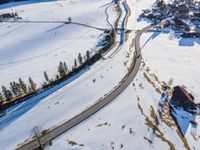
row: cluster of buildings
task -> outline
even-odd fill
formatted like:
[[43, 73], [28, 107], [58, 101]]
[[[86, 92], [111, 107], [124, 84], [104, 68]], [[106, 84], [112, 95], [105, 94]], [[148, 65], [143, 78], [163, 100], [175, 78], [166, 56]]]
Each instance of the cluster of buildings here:
[[174, 30], [179, 31], [183, 33], [182, 36], [185, 37], [200, 37], [200, 1], [190, 0], [171, 0], [169, 4], [168, 2], [167, 5], [164, 0], [157, 0], [154, 4], [152, 8], [153, 9], [149, 9], [143, 10], [143, 12], [140, 16], [141, 18], [150, 20], [153, 24], [163, 23], [162, 24], [162, 28], [170, 28]]

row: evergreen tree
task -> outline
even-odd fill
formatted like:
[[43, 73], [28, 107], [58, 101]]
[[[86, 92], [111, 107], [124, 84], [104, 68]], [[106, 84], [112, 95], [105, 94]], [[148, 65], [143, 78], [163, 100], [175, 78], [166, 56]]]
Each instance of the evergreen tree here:
[[9, 90], [4, 86], [2, 86], [2, 91], [4, 96], [7, 101], [8, 101], [12, 99], [12, 92]]
[[20, 77], [19, 79], [19, 83], [20, 87], [24, 93], [27, 93], [27, 89], [28, 90], [26, 85], [22, 79]]
[[31, 93], [32, 91], [32, 90], [30, 86], [28, 86], [28, 92]]
[[67, 74], [68, 72], [68, 68], [66, 62], [64, 62], [64, 66], [63, 64], [64, 70]]
[[6, 111], [4, 110], [3, 101], [4, 103], [4, 98], [2, 93], [1, 92], [0, 90], [0, 116], [1, 118], [4, 114], [5, 116]]
[[63, 77], [66, 73], [64, 67], [64, 65], [61, 61], [58, 67], [58, 72], [61, 77]]
[[5, 86], [2, 86], [2, 91], [5, 96], [6, 90], [7, 90]]
[[31, 77], [29, 77], [30, 88], [28, 88], [32, 90], [30, 91], [36, 91], [36, 82], [35, 84]]
[[82, 63], [83, 60], [81, 59], [83, 59], [80, 53], [79, 52], [78, 58], [80, 66], [83, 62]]
[[49, 81], [50, 81], [46, 71], [44, 71], [44, 76], [47, 83], [49, 83]]
[[7, 100], [7, 88], [4, 86], [2, 86], [2, 92], [6, 100]]
[[74, 63], [74, 68], [78, 67], [77, 66], [77, 62], [75, 58]]
[[57, 81], [59, 79], [59, 75], [57, 73], [56, 78]]
[[23, 92], [21, 88], [19, 83], [14, 82], [16, 90], [18, 94], [19, 97]]
[[42, 85], [43, 89], [44, 88], [48, 85], [48, 83], [44, 81]]
[[12, 92], [15, 96], [18, 96], [18, 93], [16, 85], [14, 81], [12, 82], [10, 82], [10, 88]]
[[3, 103], [4, 99], [3, 95], [0, 90], [0, 105]]
[[86, 60], [88, 61], [90, 58], [90, 53], [88, 49], [86, 52]]
[[20, 86], [19, 83], [17, 83], [14, 81], [10, 83], [10, 88], [12, 92], [15, 96], [18, 96], [22, 94], [22, 91]]
[[11, 100], [13, 96], [11, 91], [9, 90], [7, 90], [7, 98], [6, 96], [7, 100]]

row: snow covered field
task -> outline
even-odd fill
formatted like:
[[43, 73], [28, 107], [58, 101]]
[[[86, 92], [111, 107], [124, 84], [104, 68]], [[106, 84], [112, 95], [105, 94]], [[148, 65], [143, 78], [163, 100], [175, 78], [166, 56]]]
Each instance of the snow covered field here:
[[[159, 115], [158, 111], [158, 105], [160, 98], [160, 86], [157, 80], [152, 74], [156, 75], [159, 81], [163, 81], [167, 82], [170, 78], [174, 79], [174, 85], [183, 84], [191, 91], [197, 100], [200, 100], [198, 75], [200, 75], [198, 71], [199, 58], [200, 54], [199, 47], [199, 41], [179, 39], [170, 39], [170, 35], [166, 34], [149, 33], [145, 33], [141, 39], [142, 54], [144, 61], [135, 79], [124, 92], [106, 107], [79, 125], [52, 141], [52, 145], [45, 149], [58, 150], [73, 149], [84, 150], [106, 150], [111, 149], [116, 150], [149, 149], [162, 150], [175, 149], [179, 150], [186, 149], [194, 149], [198, 150], [200, 146], [200, 130], [198, 126], [195, 137], [191, 136], [192, 129], [191, 125], [187, 125], [188, 121], [192, 116], [186, 113], [181, 110], [177, 112], [178, 116], [178, 122], [181, 122], [186, 131], [185, 138], [181, 136], [179, 129], [170, 115], [168, 106], [166, 104], [163, 115]], [[26, 102], [17, 108], [1, 121], [0, 119], [0, 149], [9, 150], [16, 148], [16, 146], [31, 137], [31, 129], [35, 126], [40, 126], [43, 130], [52, 128], [68, 120], [96, 102], [100, 98], [112, 90], [120, 81], [128, 71], [128, 68], [132, 60], [134, 49], [133, 44], [134, 32], [130, 32], [125, 35], [127, 40], [111, 58], [112, 52], [105, 55], [106, 60], [101, 60], [93, 66], [86, 72], [73, 82], [61, 89], [40, 101], [31, 103]], [[8, 84], [6, 80], [8, 77], [13, 80], [25, 72], [26, 71], [17, 70], [23, 66], [30, 73], [23, 76], [26, 78], [30, 75], [40, 83], [43, 79], [43, 69], [52, 74], [56, 72], [56, 68], [60, 59], [67, 61], [68, 64], [73, 64], [73, 60], [79, 52], [84, 52], [97, 44], [99, 35], [103, 32], [91, 28], [87, 28], [74, 25], [66, 25], [48, 33], [38, 35], [36, 26], [33, 33], [29, 30], [24, 30], [31, 35], [33, 34], [36, 40], [31, 49], [37, 53], [23, 51], [18, 57], [14, 55], [9, 55], [7, 60], [0, 60], [2, 64], [1, 69], [5, 69], [9, 74], [0, 74], [5, 80], [1, 80], [3, 84]], [[65, 1], [42, 3], [32, 3], [29, 5], [21, 5], [14, 8], [19, 10], [24, 17], [36, 20], [45, 19], [53, 20], [53, 16], [57, 17], [61, 20], [71, 16], [73, 21], [80, 22], [103, 28], [109, 28], [106, 22], [105, 9], [104, 5], [112, 2], [107, 0], [97, 1], [88, 0], [84, 1], [73, 0], [73, 1]], [[134, 31], [143, 28], [149, 24], [145, 22], [138, 22], [138, 16], [143, 9], [150, 8], [154, 0], [149, 1], [143, 0], [126, 0], [131, 11], [128, 18], [126, 28]], [[37, 18], [39, 15], [33, 10], [32, 6], [42, 7], [45, 3], [53, 10], [52, 14], [59, 13], [54, 9], [59, 8], [61, 14], [65, 13], [60, 4], [66, 7], [75, 6], [80, 9], [76, 10], [71, 8], [69, 13], [67, 10], [66, 16], [49, 15]], [[39, 55], [44, 46], [37, 45], [38, 39], [40, 37], [48, 38], [44, 44], [45, 49], [43, 52], [47, 54], [36, 57], [27, 61], [21, 59], [29, 58], [29, 54], [34, 55]], [[72, 45], [66, 44], [66, 48], [62, 48], [57, 51], [51, 49], [54, 45], [60, 46], [56, 41], [64, 44], [69, 40]], [[42, 33], [48, 29], [50, 30], [60, 25], [48, 24], [43, 26], [42, 23], [40, 33]], [[16, 31], [17, 33], [16, 37], [12, 37], [14, 41], [21, 38], [22, 41], [26, 40], [26, 35], [18, 36], [21, 32]], [[7, 36], [11, 36], [4, 24], [1, 28], [6, 30], [1, 30]], [[31, 63], [36, 63], [36, 74], [32, 73], [34, 65], [30, 68]], [[117, 16], [111, 11], [114, 9], [109, 9], [109, 16]], [[14, 47], [22, 42], [14, 43], [10, 41]], [[13, 66], [16, 73], [12, 75], [11, 70]], [[27, 42], [23, 42], [25, 45], [19, 47], [30, 46]], [[91, 19], [85, 20], [87, 15], [91, 15]], [[196, 120], [200, 125], [200, 120], [197, 116]], [[24, 28], [33, 25], [25, 24]], [[55, 33], [58, 37], [54, 42]], [[87, 6], [92, 9], [82, 9]], [[9, 64], [13, 58], [15, 61], [11, 64]], [[11, 46], [10, 51], [16, 50]], [[0, 51], [4, 55], [7, 51]], [[50, 62], [52, 68], [48, 68]], [[21, 12], [22, 8], [27, 11]], [[41, 9], [42, 13], [46, 9]], [[49, 49], [54, 51], [49, 53]], [[62, 52], [66, 50], [66, 54]], [[41, 61], [44, 66], [39, 63]], [[113, 49], [116, 49], [116, 44]]]
[[[180, 150], [185, 149], [184, 143], [176, 132], [177, 128], [173, 124], [171, 119], [166, 114], [162, 116], [165, 120], [169, 122], [168, 126], [165, 121], [161, 119], [158, 126], [156, 123], [156, 119], [158, 115], [157, 111], [158, 107], [157, 105], [160, 98], [160, 95], [156, 93], [154, 88], [149, 83], [143, 75], [143, 69], [138, 74], [133, 84], [132, 84], [113, 102], [99, 112], [83, 123], [74, 128], [70, 131], [62, 135], [56, 139], [52, 143], [53, 145], [46, 148], [52, 150], [57, 149], [62, 150], [66, 149], [91, 150], [114, 149], [121, 150], [139, 149], [143, 150], [152, 149], [160, 150], [161, 149], [166, 150], [172, 148]], [[74, 141], [76, 143], [73, 145]]]
[[[156, 75], [160, 81], [168, 82], [171, 79], [173, 79], [173, 82], [172, 86], [180, 85], [184, 85], [189, 92], [194, 96], [196, 104], [200, 102], [200, 94], [199, 90], [200, 86], [200, 81], [198, 77], [200, 75], [199, 68], [200, 61], [199, 60], [200, 55], [199, 44], [200, 43], [199, 39], [191, 39], [177, 38], [173, 36], [169, 33], [169, 34], [155, 32], [153, 33], [146, 33], [142, 35], [141, 42], [141, 46], [143, 46], [143, 55], [144, 61], [152, 73]], [[200, 122], [200, 116], [195, 116], [182, 110], [175, 110], [176, 114], [174, 114], [176, 118], [178, 125], [185, 137], [190, 148], [198, 149], [200, 146], [199, 144], [200, 130], [199, 126]], [[193, 127], [189, 121], [195, 121], [198, 123], [197, 127]]]
[[[5, 138], [0, 138], [0, 149], [10, 150], [15, 148], [19, 144], [23, 143], [27, 139], [32, 137], [31, 133], [31, 129], [36, 126], [41, 126], [43, 130], [48, 130], [46, 129], [52, 128], [68, 120], [96, 102], [99, 99], [112, 90], [122, 79], [128, 71], [128, 67], [132, 61], [133, 53], [130, 53], [130, 45], [132, 45], [133, 34], [132, 38], [126, 42], [129, 43], [123, 47], [118, 47], [118, 44], [116, 44], [111, 52], [116, 49], [121, 51], [117, 51], [114, 53], [109, 53], [104, 57], [108, 59], [100, 61], [91, 67], [88, 71], [83, 74], [77, 79], [70, 84], [59, 90], [49, 96], [45, 98], [40, 101], [33, 100], [24, 102], [19, 105], [14, 109], [12, 109], [8, 115], [1, 119], [0, 123], [0, 136]], [[114, 18], [113, 17], [114, 10], [112, 6], [109, 10], [109, 17], [111, 17], [111, 23]], [[123, 11], [120, 23], [124, 18], [126, 13]], [[105, 23], [105, 27], [107, 27], [106, 20], [98, 19]], [[32, 61], [36, 63], [41, 60], [34, 59]], [[71, 59], [71, 55], [67, 54], [67, 58]], [[86, 5], [80, 1], [79, 5]], [[108, 4], [108, 1], [104, 1], [104, 4]], [[113, 77], [113, 71], [116, 74]], [[117, 35], [117, 40], [121, 40], [118, 37]], [[93, 33], [93, 29], [91, 29], [91, 33]], [[112, 55], [112, 59], [108, 57]], [[13, 63], [14, 65], [19, 66], [17, 64]], [[92, 1], [97, 5], [98, 3]], [[102, 2], [100, 6], [103, 6]], [[71, 53], [74, 53], [73, 49]], [[100, 25], [104, 23], [98, 24]], [[77, 32], [78, 36], [80, 36]], [[79, 52], [77, 49], [77, 53]], [[84, 37], [81, 38], [85, 39]], [[77, 44], [76, 42], [73, 43]]]
[[[140, 150], [153, 149], [160, 150], [175, 149], [179, 150], [186, 149], [194, 149], [198, 150], [200, 146], [200, 130], [199, 126], [200, 122], [200, 116], [195, 117], [198, 124], [196, 129], [193, 128], [189, 122], [189, 120], [193, 120], [194, 116], [182, 110], [176, 110], [177, 121], [182, 129], [185, 130], [185, 137], [181, 137], [181, 133], [175, 122], [169, 114], [169, 107], [165, 106], [164, 113], [160, 116], [157, 111], [160, 98], [160, 87], [159, 83], [162, 81], [168, 82], [172, 77], [174, 81], [173, 85], [185, 85], [190, 92], [195, 96], [196, 100], [200, 100], [200, 94], [198, 90], [200, 84], [198, 67], [200, 63], [198, 59], [200, 55], [199, 46], [199, 41], [192, 39], [171, 39], [171, 35], [167, 34], [149, 33], [145, 33], [141, 39], [142, 54], [145, 63], [137, 75], [133, 83], [113, 102], [86, 121], [54, 140], [53, 145], [46, 148], [52, 150], [57, 149], [61, 150], [68, 149], [90, 150], [113, 149], [122, 149], [126, 150], [135, 149], [142, 149]], [[131, 6], [131, 16], [136, 20], [142, 9], [150, 8], [154, 1], [149, 1], [142, 0], [138, 1], [128, 1], [129, 6]], [[149, 24], [145, 22], [138, 22], [134, 24], [134, 21], [129, 20], [128, 27], [130, 29], [141, 29]], [[159, 84], [154, 75], [158, 76]], [[148, 78], [144, 77], [144, 74], [148, 74]], [[192, 136], [193, 132], [195, 132], [196, 136]], [[146, 69], [149, 68], [150, 72]]]
[[[193, 39], [177, 38], [173, 36], [169, 33], [170, 34], [158, 33], [144, 33], [141, 39], [141, 44], [143, 47], [143, 57], [146, 64], [149, 67], [150, 71], [156, 75], [160, 81], [168, 82], [171, 79], [173, 79], [173, 86], [180, 85], [184, 85], [189, 92], [194, 96], [196, 104], [200, 102], [200, 91], [199, 93], [200, 83], [199, 77], [200, 73], [198, 67], [199, 69], [200, 59], [199, 61], [200, 53], [200, 39]], [[199, 143], [200, 139], [200, 126], [199, 128], [200, 120], [200, 116], [195, 116], [182, 110], [175, 110], [175, 115], [178, 125], [183, 133], [187, 141], [190, 148], [198, 149], [200, 147]], [[197, 127], [193, 127], [190, 121], [195, 121], [198, 123]]]
[[200, 60], [199, 61], [200, 55], [200, 49], [199, 43], [200, 45], [200, 40], [198, 39], [176, 39], [174, 36], [171, 40], [170, 35], [171, 34], [150, 33], [146, 33], [142, 36], [141, 40], [142, 39], [141, 45], [144, 46], [143, 49], [143, 56], [145, 61], [149, 67], [151, 71], [155, 73], [159, 78], [161, 80], [167, 82], [172, 77], [174, 81], [174, 85], [185, 85], [188, 89], [188, 90], [192, 92], [196, 100], [200, 102], [200, 91], [199, 93], [200, 86], [200, 82], [199, 78], [200, 72], [198, 68], [199, 68]]
[[[97, 27], [104, 29], [111, 29], [110, 25], [107, 23], [106, 18], [105, 10], [110, 2], [109, 0], [99, 1], [94, 1], [88, 0], [84, 1], [76, 0], [71, 1], [33, 1], [13, 3], [2, 5], [0, 7], [0, 13], [17, 12], [23, 21], [54, 21], [54, 23], [33, 23], [29, 22], [23, 23], [0, 23], [0, 68], [1, 72], [0, 77], [1, 78], [0, 83], [2, 85], [8, 86], [10, 81], [17, 81], [20, 76], [26, 83], [30, 75], [39, 86], [44, 81], [43, 72], [45, 69], [52, 79], [57, 72], [59, 61], [66, 61], [66, 62], [70, 70], [72, 65], [74, 65], [74, 59], [78, 57], [78, 52], [85, 56], [86, 50], [95, 50], [102, 37], [100, 36], [104, 31], [94, 28]], [[86, 27], [82, 25], [58, 23], [55, 21], [67, 21], [70, 16], [73, 22], [81, 23], [92, 27]], [[112, 24], [116, 17], [112, 8], [108, 10], [110, 16], [109, 20]]]

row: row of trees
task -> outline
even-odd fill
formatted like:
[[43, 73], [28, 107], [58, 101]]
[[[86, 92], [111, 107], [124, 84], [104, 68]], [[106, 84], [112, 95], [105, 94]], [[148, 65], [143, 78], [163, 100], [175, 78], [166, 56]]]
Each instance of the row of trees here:
[[17, 98], [21, 97], [25, 94], [31, 93], [35, 91], [36, 91], [36, 83], [31, 79], [33, 78], [29, 77], [29, 86], [26, 85], [24, 81], [20, 78], [19, 77], [19, 82], [14, 82], [16, 81], [10, 82], [10, 89], [9, 89], [4, 86], [2, 86], [2, 92], [0, 92], [0, 104], [4, 102], [2, 101], [9, 101], [15, 97]]
[[[4, 101], [9, 101], [15, 98], [20, 98], [28, 94], [35, 92], [37, 90], [36, 83], [31, 79], [33, 78], [29, 77], [29, 85], [27, 86], [25, 82], [24, 82], [20, 77], [18, 82], [12, 81], [14, 82], [10, 82], [10, 87], [9, 89], [4, 86], [2, 86], [2, 93], [0, 90], [0, 105], [2, 105]], [[74, 59], [74, 65], [72, 65], [72, 69], [68, 69], [66, 62], [60, 62], [58, 66], [58, 72], [56, 75], [56, 79], [50, 79], [46, 71], [44, 71], [44, 78], [45, 80], [43, 84], [42, 85], [43, 87], [47, 86], [61, 78], [66, 76], [71, 72], [73, 72], [76, 68], [80, 66], [87, 61], [89, 61], [90, 57], [90, 52], [86, 50], [86, 54], [87, 55], [83, 56], [79, 53], [77, 59]]]
[[56, 79], [54, 80], [55, 79], [50, 79], [46, 71], [44, 71], [44, 76], [45, 80], [43, 84], [43, 86], [49, 85], [50, 84], [55, 81], [55, 80], [59, 80], [58, 79], [66, 76], [71, 72], [75, 71], [75, 69], [82, 65], [87, 61], [89, 61], [89, 60], [91, 56], [89, 51], [90, 50], [86, 51], [86, 55], [84, 56], [82, 56], [79, 52], [77, 59], [75, 57], [74, 61], [74, 65], [72, 65], [71, 69], [69, 69], [65, 61], [64, 62], [60, 61], [58, 68], [58, 73], [56, 75]]
[[[46, 71], [44, 71], [44, 76], [45, 80], [42, 84], [42, 88], [45, 89], [46, 87], [48, 88], [61, 82], [67, 78], [72, 76], [73, 74], [78, 72], [81, 69], [88, 65], [90, 65], [97, 61], [98, 59], [102, 58], [102, 54], [107, 50], [108, 50], [111, 45], [112, 45], [114, 38], [114, 32], [112, 29], [110, 32], [106, 34], [105, 39], [107, 42], [98, 52], [93, 55], [92, 56], [90, 52], [89, 49], [83, 57], [79, 52], [77, 59], [76, 57], [74, 60], [74, 65], [72, 65], [71, 69], [68, 69], [66, 62], [60, 62], [58, 68], [58, 72], [55, 79], [52, 78], [50, 79]], [[24, 81], [20, 78], [18, 83], [14, 81], [10, 83], [10, 89], [8, 89], [4, 86], [2, 86], [2, 93], [0, 90], [0, 109], [1, 111], [1, 107], [4, 101], [10, 101], [16, 99], [24, 98], [24, 96], [26, 96], [35, 92], [38, 90], [34, 81], [30, 78], [29, 79], [29, 85], [27, 86]]]

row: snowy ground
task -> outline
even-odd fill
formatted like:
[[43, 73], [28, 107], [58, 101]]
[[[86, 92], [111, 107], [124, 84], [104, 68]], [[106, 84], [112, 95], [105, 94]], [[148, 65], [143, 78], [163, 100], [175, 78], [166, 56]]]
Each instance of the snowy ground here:
[[[138, 74], [134, 82], [113, 102], [108, 106], [90, 118], [86, 121], [54, 140], [52, 146], [46, 148], [52, 150], [57, 149], [61, 150], [68, 149], [88, 150], [115, 149], [119, 150], [120, 149], [129, 150], [133, 148], [136, 149], [140, 149], [144, 150], [149, 149], [154, 149], [158, 150], [163, 149], [165, 150], [170, 149], [177, 149], [179, 150], [186, 149], [187, 144], [189, 143], [190, 147], [194, 146], [197, 150], [199, 146], [199, 142], [194, 140], [192, 136], [190, 139], [195, 143], [191, 145], [190, 141], [186, 142], [181, 138], [180, 133], [173, 120], [169, 115], [169, 109], [167, 108], [165, 109], [165, 113], [162, 114], [162, 118], [160, 118], [157, 111], [158, 109], [158, 103], [160, 98], [160, 94], [156, 93], [154, 88], [147, 80], [143, 75], [144, 71], [143, 68]], [[188, 131], [190, 134], [190, 127]], [[199, 140], [199, 136], [197, 139]]]
[[[175, 116], [181, 131], [179, 129], [177, 125], [170, 115], [169, 107], [165, 105], [164, 113], [160, 116], [158, 112], [158, 103], [160, 99], [160, 83], [163, 81], [167, 82], [171, 78], [175, 79], [173, 85], [185, 85], [188, 89], [195, 96], [196, 100], [200, 100], [199, 85], [198, 75], [200, 74], [198, 70], [198, 64], [200, 63], [198, 59], [200, 54], [198, 40], [190, 39], [171, 39], [171, 35], [165, 34], [149, 33], [145, 33], [141, 39], [142, 52], [144, 60], [140, 71], [132, 84], [113, 102], [86, 121], [54, 140], [53, 145], [48, 147], [47, 149], [57, 149], [61, 150], [68, 149], [88, 150], [115, 149], [119, 150], [120, 149], [128, 150], [133, 149], [153, 149], [160, 150], [175, 149], [179, 150], [186, 149], [193, 149], [198, 150], [200, 146], [200, 127], [195, 128], [191, 126], [190, 121], [195, 119], [200, 125], [200, 116], [196, 117], [182, 110], [175, 110]], [[128, 1], [129, 6], [131, 6], [131, 16], [136, 20], [142, 9], [150, 8], [154, 1], [147, 1], [143, 0], [137, 1]], [[135, 23], [129, 20], [128, 27], [130, 29], [141, 29], [149, 24], [145, 22], [139, 22]], [[180, 136], [183, 131], [184, 137]], [[148, 77], [143, 77], [145, 73]]]
[[[72, 129], [72, 130], [53, 141], [53, 145], [48, 148], [53, 149], [65, 150], [63, 149], [95, 150], [99, 150], [104, 149], [106, 150], [111, 149], [127, 149], [125, 150], [134, 149], [153, 149], [153, 147], [161, 147], [158, 145], [162, 145], [162, 149], [166, 149], [168, 148], [167, 144], [163, 143], [159, 139], [155, 139], [155, 145], [150, 146], [148, 142], [143, 138], [145, 137], [149, 139], [151, 136], [152, 132], [145, 123], [145, 118], [140, 111], [139, 106], [140, 105], [144, 111], [143, 113], [149, 117], [150, 117], [150, 106], [156, 106], [159, 95], [152, 91], [152, 87], [145, 80], [142, 74], [141, 70], [134, 83], [136, 85], [131, 84], [117, 99], [108, 106], [102, 110], [80, 125]], [[77, 142], [77, 145], [71, 145], [71, 141]], [[141, 89], [139, 86], [141, 83], [145, 89]], [[79, 144], [83, 144], [85, 146], [80, 146]], [[149, 94], [150, 91], [153, 94]], [[154, 99], [154, 101], [151, 100]]]
[[158, 76], [160, 80], [167, 82], [172, 77], [174, 81], [173, 85], [185, 85], [189, 91], [191, 91], [195, 98], [196, 98], [197, 102], [200, 102], [200, 94], [199, 90], [200, 86], [200, 80], [198, 79], [200, 74], [199, 68], [200, 60], [199, 61], [200, 54], [199, 43], [200, 45], [200, 40], [196, 39], [176, 39], [174, 36], [172, 39], [170, 34], [150, 33], [146, 33], [142, 36], [142, 40], [141, 45], [144, 46], [143, 49], [143, 56], [145, 61], [149, 67], [151, 71], [152, 71]]
[[[198, 68], [199, 45], [195, 44], [191, 46], [183, 46], [184, 40], [170, 40], [169, 35], [165, 34], [154, 35], [148, 42], [148, 38], [154, 33], [146, 33], [141, 37], [142, 53], [145, 64], [143, 63], [135, 79], [124, 92], [106, 107], [79, 125], [52, 141], [53, 145], [47, 148], [54, 150], [57, 149], [61, 150], [68, 149], [72, 150], [76, 149], [81, 150], [125, 149], [123, 150], [139, 149], [143, 150], [150, 149], [160, 150], [175, 149], [179, 150], [186, 149], [194, 149], [198, 150], [200, 146], [200, 131], [198, 126], [195, 138], [190, 134], [192, 130], [191, 125], [188, 125], [188, 120], [192, 118], [190, 114], [177, 110], [178, 117], [177, 121], [183, 123], [183, 128], [186, 129], [185, 138], [181, 136], [179, 129], [169, 114], [169, 109], [166, 104], [164, 112], [161, 116], [158, 113], [158, 103], [160, 99], [160, 86], [157, 80], [167, 82], [170, 78], [174, 78], [174, 85], [179, 84], [184, 84], [193, 92], [196, 99], [200, 97], [198, 90], [199, 81], [196, 75], [199, 75]], [[33, 104], [28, 110], [24, 109], [19, 109], [11, 115], [9, 121], [1, 121], [0, 134], [0, 149], [7, 150], [15, 148], [17, 144], [21, 143], [30, 136], [30, 131], [35, 125], [40, 126], [44, 129], [51, 128], [64, 122], [80, 112], [94, 103], [101, 97], [112, 89], [123, 77], [127, 72], [127, 68], [130, 64], [133, 51], [133, 45], [132, 41], [134, 36], [134, 32], [125, 34], [127, 41], [113, 57], [109, 59], [109, 53], [106, 60], [101, 60], [75, 81], [39, 102]], [[127, 29], [136, 30], [146, 26], [149, 23], [136, 21], [142, 9], [150, 8], [154, 1], [150, 1], [142, 0], [138, 1], [126, 0], [132, 12], [128, 18]], [[199, 117], [195, 118], [200, 125]], [[109, 3], [107, 0], [103, 2]], [[152, 74], [158, 76], [156, 78]], [[146, 68], [150, 68], [150, 71]]]
[[[190, 39], [178, 38], [178, 39], [170, 34], [156, 33], [146, 33], [141, 38], [142, 42], [141, 43], [143, 47], [143, 54], [144, 60], [146, 64], [153, 73], [157, 76], [160, 81], [168, 82], [171, 79], [173, 79], [173, 86], [180, 85], [184, 85], [190, 93], [194, 96], [196, 103], [200, 103], [200, 94], [199, 90], [200, 86], [200, 82], [199, 77], [200, 73], [198, 68], [200, 63], [199, 59], [200, 55], [200, 51], [199, 47], [200, 41], [199, 39]], [[183, 134], [186, 138], [190, 148], [194, 147], [194, 149], [198, 149], [200, 147], [199, 142], [200, 132], [199, 123], [200, 125], [200, 120], [199, 116], [195, 116], [182, 110], [175, 110], [175, 118]], [[190, 121], [196, 121], [198, 124], [197, 128], [192, 127]]]
[[[126, 41], [129, 44], [122, 46], [118, 47], [118, 43], [114, 46], [111, 52], [116, 49], [121, 51], [117, 51], [114, 53], [109, 53], [104, 57], [108, 59], [100, 61], [91, 67], [88, 71], [83, 74], [77, 79], [71, 83], [45, 98], [40, 101], [33, 100], [24, 102], [19, 105], [14, 109], [12, 109], [8, 115], [1, 119], [0, 123], [0, 137], [5, 137], [0, 139], [0, 149], [7, 150], [15, 148], [18, 144], [22, 143], [29, 138], [31, 138], [31, 129], [35, 126], [41, 126], [43, 130], [48, 130], [46, 129], [52, 128], [68, 120], [79, 113], [84, 110], [106, 94], [110, 92], [122, 79], [128, 71], [128, 67], [132, 61], [133, 54], [129, 47], [132, 43], [133, 33], [130, 39]], [[124, 11], [120, 20], [121, 23], [123, 21], [126, 13]], [[109, 9], [109, 17], [112, 17], [112, 9], [114, 12], [114, 8]], [[104, 1], [104, 5], [108, 3], [108, 1]], [[67, 55], [70, 60], [71, 55]], [[39, 61], [38, 59], [33, 61], [35, 62]], [[113, 77], [113, 71], [116, 74]], [[121, 40], [118, 37], [117, 35], [117, 40]], [[98, 1], [97, 3], [93, 1], [93, 3], [98, 4]], [[112, 55], [111, 59], [108, 57]], [[79, 3], [85, 5], [81, 2]], [[123, 10], [126, 8], [122, 8]]]
[[[14, 80], [17, 81], [20, 76], [23, 79], [27, 82], [29, 76], [31, 76], [39, 87], [44, 80], [43, 73], [45, 69], [51, 78], [56, 74], [59, 61], [65, 61], [70, 69], [78, 55], [79, 52], [84, 56], [87, 50], [95, 50], [96, 46], [102, 37], [100, 35], [104, 32], [94, 28], [97, 27], [104, 29], [111, 29], [110, 25], [106, 21], [106, 17], [105, 10], [110, 2], [110, 0], [97, 1], [87, 0], [83, 2], [79, 0], [67, 1], [61, 1], [53, 1], [49, 2], [45, 1], [36, 2], [34, 1], [13, 3], [2, 5], [0, 7], [0, 13], [17, 12], [22, 19], [22, 20], [35, 21], [67, 21], [70, 16], [73, 22], [82, 23], [86, 25], [90, 25], [92, 27], [87, 27], [80, 25], [73, 24], [53, 23], [0, 23], [0, 68], [1, 72], [0, 77], [0, 84], [8, 86], [10, 82]], [[116, 16], [112, 7], [109, 11], [110, 16], [109, 20], [112, 24], [116, 17]]]

